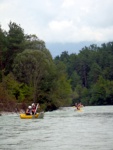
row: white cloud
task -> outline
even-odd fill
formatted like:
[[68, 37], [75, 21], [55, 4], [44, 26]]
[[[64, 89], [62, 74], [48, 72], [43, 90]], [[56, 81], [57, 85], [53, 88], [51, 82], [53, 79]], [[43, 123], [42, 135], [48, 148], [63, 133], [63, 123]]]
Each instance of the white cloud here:
[[62, 7], [63, 8], [68, 8], [72, 7], [75, 3], [77, 1], [71, 0], [65, 0], [64, 2], [63, 0]]
[[113, 39], [112, 37], [113, 33], [113, 14], [112, 12], [113, 0], [55, 0], [57, 1], [49, 0], [33, 0], [35, 1], [29, 0], [1, 0], [0, 3], [0, 22], [2, 26], [2, 28], [7, 30], [9, 21], [11, 21], [16, 22], [16, 23], [21, 25], [21, 26], [25, 31], [25, 33], [31, 34], [35, 34], [46, 42], [71, 42], [92, 41], [109, 41]]
[[50, 30], [56, 30], [56, 32], [65, 31], [66, 29], [71, 27], [72, 23], [72, 21], [69, 21], [65, 20], [67, 21], [63, 20], [61, 21], [53, 21], [49, 23]]

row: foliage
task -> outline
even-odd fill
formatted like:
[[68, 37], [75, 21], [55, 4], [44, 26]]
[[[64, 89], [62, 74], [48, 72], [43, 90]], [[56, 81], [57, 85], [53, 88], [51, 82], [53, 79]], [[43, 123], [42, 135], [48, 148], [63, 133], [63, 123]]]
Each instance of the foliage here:
[[4, 31], [3, 30], [1, 27], [0, 25], [0, 80], [1, 82], [4, 74], [5, 64], [5, 60], [7, 49], [7, 33]]
[[[106, 44], [105, 43], [100, 46], [102, 47], [97, 47], [97, 45], [91, 45], [88, 47], [86, 47], [82, 48], [82, 49], [78, 55], [74, 54], [68, 55], [68, 53], [67, 52], [63, 52], [58, 58], [58, 55], [55, 59], [55, 63], [65, 63], [66, 73], [68, 74], [68, 78], [70, 81], [73, 92], [72, 97], [72, 103], [79, 101], [83, 102], [86, 105], [99, 105], [112, 104], [113, 97], [112, 92], [113, 71], [113, 42], [110, 42]], [[103, 78], [104, 82], [104, 84], [101, 83], [100, 77]], [[111, 91], [110, 89], [111, 87]]]
[[99, 47], [94, 44], [87, 47], [82, 48], [78, 54], [73, 54], [75, 53], [69, 55], [67, 51], [62, 52], [62, 54], [53, 59], [50, 52], [46, 47], [45, 41], [39, 39], [35, 34], [25, 34], [21, 26], [13, 22], [9, 22], [9, 31], [7, 32], [3, 30], [0, 25], [0, 103], [10, 104], [15, 105], [14, 103], [22, 102], [23, 103], [39, 102], [45, 110], [53, 110], [58, 108], [62, 106], [69, 106], [77, 102], [81, 102], [85, 105], [113, 105], [113, 47], [113, 42], [104, 43]]
[[31, 49], [34, 50], [32, 49], [37, 50], [35, 49], [39, 50], [43, 50], [46, 49], [45, 44], [45, 42], [41, 40], [35, 35], [25, 35], [25, 46], [27, 49]]
[[71, 100], [70, 96], [72, 91], [71, 88], [70, 82], [67, 78], [67, 76], [65, 72], [65, 69], [63, 68], [64, 64], [59, 64], [58, 66], [58, 63], [55, 67], [54, 63], [50, 70], [48, 76], [45, 77], [41, 85], [41, 90], [43, 91], [39, 97], [39, 102], [43, 102], [45, 99], [47, 108], [47, 110], [50, 110], [59, 108], [61, 106], [69, 106], [71, 104]]
[[2, 83], [2, 85], [7, 92], [9, 96], [10, 95], [13, 99], [15, 99], [19, 102], [23, 102], [21, 101], [25, 100], [26, 97], [30, 100], [31, 97], [32, 99], [31, 95], [33, 91], [32, 88], [27, 86], [26, 84], [17, 82], [14, 76], [12, 75], [14, 74], [8, 74], [8, 75], [4, 77], [4, 79]]
[[10, 73], [8, 72], [12, 71], [12, 67], [13, 61], [16, 55], [16, 54], [21, 53], [24, 49], [24, 32], [22, 28], [21, 29], [20, 25], [18, 25], [15, 23], [10, 22], [9, 25], [9, 32], [7, 34], [8, 45], [8, 49], [6, 55], [6, 65], [5, 70], [6, 68], [6, 73]]
[[25, 83], [29, 86], [32, 86], [34, 90], [34, 102], [36, 102], [39, 89], [40, 89], [41, 80], [45, 77], [48, 72], [49, 68], [51, 65], [51, 57], [52, 56], [48, 57], [47, 56], [43, 51], [37, 50], [25, 50], [25, 51], [17, 55], [17, 57], [15, 59], [13, 66], [13, 71], [18, 80]]
[[9, 95], [7, 90], [6, 90], [2, 84], [1, 82], [0, 84], [0, 111], [13, 111], [11, 110], [15, 111], [15, 99], [11, 96]]
[[113, 104], [113, 81], [105, 80], [101, 75], [97, 83], [92, 86], [91, 93], [91, 97], [90, 102], [91, 106], [93, 104], [100, 105]]

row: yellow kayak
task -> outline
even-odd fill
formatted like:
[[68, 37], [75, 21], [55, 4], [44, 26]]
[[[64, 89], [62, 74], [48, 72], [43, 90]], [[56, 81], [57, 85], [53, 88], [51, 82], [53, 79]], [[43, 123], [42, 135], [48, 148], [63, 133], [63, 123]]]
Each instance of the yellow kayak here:
[[71, 106], [75, 108], [75, 111], [79, 112], [83, 112], [83, 109], [80, 108], [82, 107], [78, 107], [78, 110], [75, 106]]
[[75, 110], [79, 112], [80, 112], [84, 111], [81, 109], [79, 110]]
[[20, 113], [20, 118], [23, 119], [34, 119], [43, 118], [44, 116], [44, 112], [39, 112], [41, 113], [38, 113], [34, 115], [26, 115], [25, 113], [21, 114]]
[[79, 112], [83, 112], [83, 110], [81, 109], [75, 109], [75, 111]]

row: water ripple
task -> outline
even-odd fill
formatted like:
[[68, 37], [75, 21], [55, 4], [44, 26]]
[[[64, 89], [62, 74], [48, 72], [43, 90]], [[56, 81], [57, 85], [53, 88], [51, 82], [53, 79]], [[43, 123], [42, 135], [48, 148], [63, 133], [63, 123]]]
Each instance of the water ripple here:
[[44, 119], [40, 120], [36, 119], [29, 119], [24, 120], [19, 118], [19, 115], [15, 114], [10, 114], [2, 115], [0, 118], [1, 118], [0, 125], [0, 150], [34, 150], [38, 149], [43, 150], [69, 150], [73, 149], [82, 150], [95, 150], [93, 149], [102, 150], [112, 150], [113, 148], [112, 144], [113, 138], [113, 130], [112, 126], [113, 120], [113, 106], [103, 106], [99, 107], [85, 107], [83, 108], [84, 112], [78, 112], [74, 111], [74, 108], [70, 108], [68, 107], [64, 108], [60, 108], [59, 110], [52, 112], [46, 112], [45, 115]]

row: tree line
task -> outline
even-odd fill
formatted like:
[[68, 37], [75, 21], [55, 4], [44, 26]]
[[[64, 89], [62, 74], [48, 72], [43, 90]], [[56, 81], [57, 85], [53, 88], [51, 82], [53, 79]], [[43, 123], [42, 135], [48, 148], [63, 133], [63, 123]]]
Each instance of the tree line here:
[[113, 42], [105, 43], [99, 47], [95, 44], [88, 47], [85, 47], [80, 50], [79, 54], [71, 54], [69, 55], [67, 51], [62, 52], [61, 56], [57, 56], [53, 59], [51, 54], [49, 50], [47, 49], [44, 41], [39, 39], [35, 34], [31, 35], [25, 34], [21, 26], [13, 22], [9, 22], [9, 31], [4, 31], [0, 25], [0, 106], [0, 110], [13, 110], [18, 105], [22, 104], [21, 107], [26, 107], [25, 104], [29, 104], [33, 102], [40, 103], [42, 109], [47, 110], [54, 110], [62, 106], [67, 106], [74, 105], [75, 102], [81, 102], [85, 105], [109, 105], [113, 104], [113, 70], [112, 72], [113, 64]]
[[27, 104], [31, 104], [32, 102], [39, 103], [44, 110], [53, 110], [58, 108], [61, 106], [68, 106], [71, 104], [71, 100], [70, 96], [71, 92], [71, 86], [66, 73], [62, 71], [59, 71], [58, 67], [55, 64], [50, 52], [49, 51], [46, 47], [44, 41], [39, 39], [35, 34], [33, 35], [29, 35], [24, 33], [24, 31], [21, 27], [21, 26], [13, 22], [8, 23], [9, 28], [8, 32], [2, 29], [1, 25], [0, 28], [0, 105], [1, 105], [0, 109], [10, 110], [14, 109], [16, 104]]
[[72, 98], [73, 104], [76, 102], [81, 102], [85, 105], [112, 105], [113, 103], [113, 42], [109, 42], [107, 43], [103, 43], [100, 47], [94, 44], [89, 46], [90, 47], [85, 47], [80, 50], [79, 54], [70, 54], [69, 56], [67, 51], [64, 51], [61, 55], [56, 57], [54, 61], [57, 64], [63, 63], [63, 65], [65, 64], [66, 73], [68, 74], [68, 78], [70, 81], [71, 86], [72, 90]]

